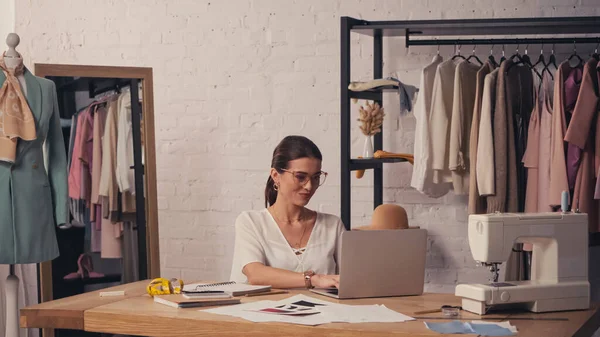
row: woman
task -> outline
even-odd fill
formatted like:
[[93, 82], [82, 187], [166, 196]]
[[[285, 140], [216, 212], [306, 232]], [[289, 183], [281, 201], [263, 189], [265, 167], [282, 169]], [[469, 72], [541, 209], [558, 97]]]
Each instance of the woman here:
[[321, 171], [322, 154], [316, 145], [304, 136], [286, 136], [274, 150], [270, 172], [265, 191], [265, 209], [257, 211], [246, 211], [239, 215], [235, 224], [236, 230], [234, 254], [231, 275], [231, 280], [238, 282], [247, 282], [251, 284], [270, 285], [275, 288], [327, 288], [339, 286], [338, 263], [340, 236], [345, 229], [339, 217], [310, 210], [306, 206], [320, 185], [324, 183], [327, 176], [326, 172]]

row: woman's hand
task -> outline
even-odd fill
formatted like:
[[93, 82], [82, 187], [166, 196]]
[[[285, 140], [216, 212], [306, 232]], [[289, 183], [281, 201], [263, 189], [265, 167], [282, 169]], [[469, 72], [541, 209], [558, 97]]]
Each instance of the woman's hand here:
[[331, 288], [333, 287], [338, 288], [339, 286], [339, 275], [327, 275], [315, 274], [311, 279], [311, 284], [316, 288]]

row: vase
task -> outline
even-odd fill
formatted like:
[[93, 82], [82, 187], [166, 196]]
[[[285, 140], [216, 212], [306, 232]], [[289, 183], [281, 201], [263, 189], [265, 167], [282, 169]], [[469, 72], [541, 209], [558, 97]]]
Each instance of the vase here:
[[363, 151], [363, 158], [367, 159], [368, 158], [373, 158], [374, 153], [372, 141], [371, 136], [366, 136]]

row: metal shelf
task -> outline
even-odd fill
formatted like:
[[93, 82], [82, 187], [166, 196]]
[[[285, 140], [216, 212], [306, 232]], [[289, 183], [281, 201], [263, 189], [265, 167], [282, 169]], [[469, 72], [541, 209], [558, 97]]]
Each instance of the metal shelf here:
[[408, 21], [374, 21], [358, 20], [351, 28], [352, 32], [372, 36], [379, 34], [383, 36], [400, 36], [404, 37], [408, 35], [429, 36], [469, 35], [473, 36], [490, 35], [548, 35], [600, 33], [600, 17], [586, 16], [588, 17], [521, 18], [479, 19], [420, 20]]
[[[348, 89], [351, 77], [351, 33], [373, 36], [373, 56], [372, 65], [374, 79], [383, 78], [383, 37], [404, 37], [406, 46], [415, 45], [483, 44], [572, 43], [600, 43], [600, 37], [591, 37], [586, 34], [600, 34], [600, 16], [570, 17], [480, 19], [392, 21], [370, 21], [344, 16], [340, 18], [340, 64], [341, 158], [341, 217], [346, 229], [350, 229], [351, 207], [351, 170], [374, 169], [373, 203], [375, 208], [383, 202], [383, 163], [392, 162], [400, 162], [406, 160], [389, 161], [389, 159], [352, 159], [350, 151], [351, 139], [350, 132], [351, 109], [350, 98], [381, 101], [383, 92], [395, 89], [389, 88], [357, 92]], [[374, 150], [381, 150], [383, 143], [383, 131], [374, 136]], [[591, 233], [590, 238], [590, 245], [600, 245], [600, 233]], [[482, 38], [467, 38], [456, 40], [454, 37], [478, 36]], [[496, 39], [487, 39], [487, 36], [496, 36]], [[434, 39], [445, 35], [447, 39]]]
[[389, 85], [390, 86], [384, 86], [373, 89], [362, 91], [356, 91], [348, 90], [348, 94], [350, 98], [362, 99], [369, 100], [377, 101], [381, 101], [382, 93], [387, 92], [398, 92], [398, 87], [393, 86]]
[[385, 163], [392, 163], [407, 162], [407, 160], [403, 158], [374, 158], [366, 159], [359, 158], [355, 159], [350, 159], [350, 170], [352, 171], [356, 170], [360, 170], [380, 168]]

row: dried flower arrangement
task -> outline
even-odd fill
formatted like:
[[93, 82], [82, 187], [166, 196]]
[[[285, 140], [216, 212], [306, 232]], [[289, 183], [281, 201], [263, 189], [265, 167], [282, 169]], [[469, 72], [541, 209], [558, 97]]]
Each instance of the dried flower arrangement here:
[[372, 136], [379, 132], [381, 132], [381, 128], [383, 121], [385, 115], [384, 110], [377, 102], [373, 102], [371, 105], [367, 100], [366, 104], [366, 108], [360, 105], [359, 112], [359, 117], [357, 120], [361, 123], [360, 128], [362, 132], [365, 136]]

